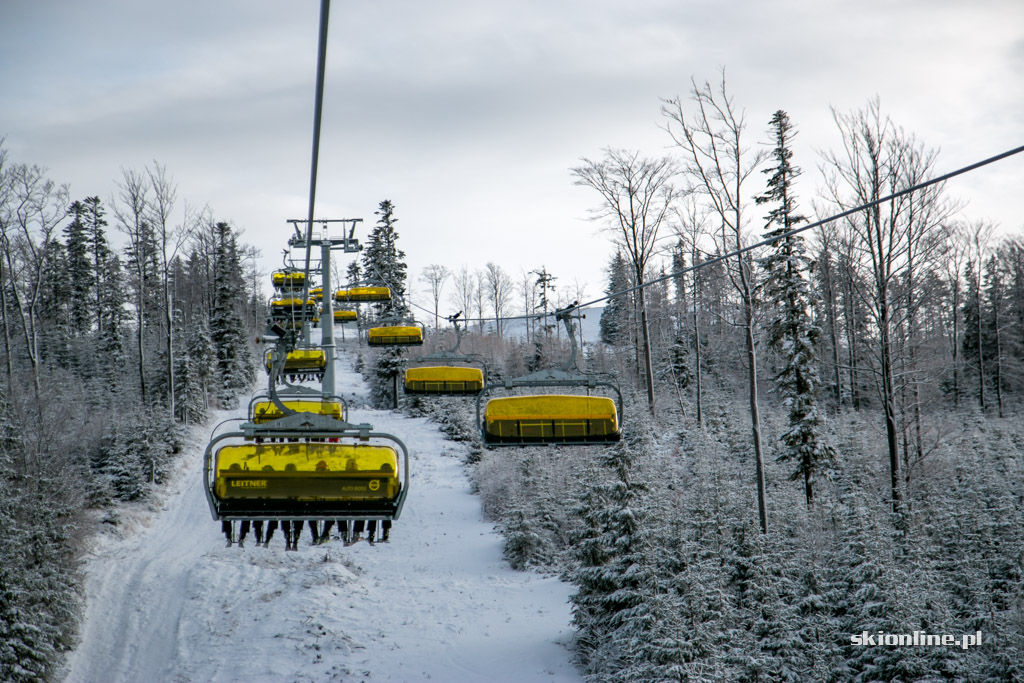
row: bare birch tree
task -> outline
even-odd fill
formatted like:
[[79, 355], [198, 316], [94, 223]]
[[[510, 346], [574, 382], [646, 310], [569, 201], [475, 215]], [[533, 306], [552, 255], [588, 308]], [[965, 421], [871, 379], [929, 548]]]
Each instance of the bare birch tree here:
[[511, 300], [513, 285], [511, 277], [497, 264], [489, 261], [485, 266], [485, 276], [483, 281], [486, 285], [488, 298], [496, 319], [496, 331], [499, 339], [502, 335], [502, 319], [506, 316]]
[[159, 261], [164, 334], [165, 365], [168, 409], [172, 420], [175, 413], [174, 360], [174, 322], [171, 275], [172, 264], [193, 231], [192, 217], [187, 206], [184, 220], [177, 226], [171, 226], [171, 218], [177, 199], [177, 186], [164, 167], [154, 160], [153, 166], [145, 169], [149, 186], [152, 190], [152, 199], [147, 207], [149, 220], [153, 227], [158, 245], [157, 257]]
[[111, 202], [120, 231], [127, 237], [134, 275], [136, 319], [136, 339], [141, 402], [147, 404], [147, 388], [145, 368], [145, 345], [147, 281], [147, 264], [155, 256], [152, 252], [152, 227], [149, 222], [150, 200], [150, 185], [146, 176], [131, 169], [122, 169], [122, 179], [116, 183], [118, 189], [116, 198]]
[[533, 325], [534, 319], [531, 315], [536, 307], [536, 291], [533, 271], [528, 271], [524, 268], [520, 268], [520, 278], [518, 282], [519, 292], [522, 296], [523, 314], [525, 317], [526, 343], [529, 344], [533, 337]]
[[37, 407], [41, 412], [40, 348], [38, 316], [41, 292], [47, 272], [47, 262], [58, 224], [65, 218], [68, 205], [68, 190], [66, 186], [59, 186], [46, 177], [44, 169], [36, 165], [16, 164], [5, 168], [0, 157], [0, 244], [4, 265], [3, 272], [6, 282], [0, 279], [0, 288], [5, 301], [3, 323], [8, 353], [8, 374], [10, 379], [10, 349], [9, 312], [6, 300], [9, 295], [20, 325], [31, 370]]
[[874, 333], [879, 392], [882, 403], [890, 468], [891, 501], [894, 513], [903, 513], [903, 495], [900, 478], [900, 426], [897, 413], [897, 371], [905, 359], [898, 357], [896, 332], [910, 321], [915, 304], [910, 291], [917, 259], [926, 257], [933, 247], [931, 238], [943, 217], [939, 188], [903, 195], [884, 202], [878, 201], [928, 178], [934, 155], [924, 151], [920, 144], [882, 115], [877, 97], [863, 109], [846, 115], [833, 110], [833, 116], [842, 137], [842, 151], [824, 153], [827, 197], [842, 210], [864, 204], [871, 207], [847, 220], [859, 261], [866, 274], [868, 286], [861, 290], [869, 312]]
[[[707, 200], [713, 214], [721, 223], [722, 250], [741, 250], [745, 245], [746, 220], [744, 210], [749, 201], [744, 195], [746, 182], [769, 153], [766, 149], [751, 153], [744, 145], [745, 114], [737, 108], [727, 90], [724, 69], [716, 91], [707, 81], [702, 86], [693, 81], [689, 100], [697, 110], [692, 116], [688, 114], [680, 98], [663, 101], [662, 111], [668, 122], [664, 127], [685, 158], [684, 173], [690, 180], [693, 190]], [[763, 534], [768, 532], [763, 451], [758, 400], [756, 339], [753, 272], [749, 255], [733, 258], [729, 276], [740, 297], [748, 368], [749, 404], [755, 460], [759, 522]]]
[[435, 330], [439, 329], [439, 305], [442, 292], [444, 285], [451, 275], [451, 271], [446, 266], [437, 264], [432, 264], [425, 267], [419, 279], [427, 285], [430, 294], [434, 305], [435, 325]]
[[[701, 245], [711, 235], [707, 224], [708, 214], [707, 208], [698, 203], [695, 195], [690, 194], [682, 204], [675, 209], [677, 223], [676, 232], [689, 260], [691, 269], [696, 267], [702, 259], [706, 258], [706, 254]], [[696, 270], [692, 270], [690, 276], [690, 284], [688, 288], [691, 298], [690, 309], [691, 335], [694, 352], [693, 372], [694, 376], [696, 419], [698, 426], [703, 426], [703, 390], [701, 320], [701, 281]]]
[[656, 414], [650, 332], [644, 288], [649, 263], [655, 252], [660, 228], [675, 197], [675, 190], [671, 181], [676, 172], [674, 163], [669, 157], [643, 158], [639, 152], [613, 149], [608, 148], [602, 161], [595, 161], [584, 158], [581, 165], [570, 170], [576, 179], [574, 184], [594, 188], [601, 196], [602, 204], [592, 212], [595, 219], [607, 221], [616, 243], [624, 248], [636, 279], [640, 324], [643, 341], [644, 366], [649, 409], [652, 416]]

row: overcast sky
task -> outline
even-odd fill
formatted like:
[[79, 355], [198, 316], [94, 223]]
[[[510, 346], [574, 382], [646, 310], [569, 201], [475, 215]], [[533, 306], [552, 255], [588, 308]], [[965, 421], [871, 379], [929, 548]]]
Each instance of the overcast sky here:
[[[514, 276], [545, 265], [565, 290], [584, 282], [588, 299], [600, 295], [613, 246], [587, 214], [599, 202], [595, 191], [574, 185], [569, 168], [609, 147], [636, 149], [650, 156], [673, 154], [660, 110], [661, 98], [687, 96], [693, 79], [715, 83], [724, 67], [730, 92], [747, 116], [748, 140], [768, 141], [767, 123], [776, 109], [786, 110], [799, 131], [795, 162], [804, 169], [799, 191], [808, 212], [819, 185], [820, 152], [840, 147], [830, 108], [852, 113], [878, 95], [883, 113], [939, 154], [935, 171], [944, 172], [1024, 144], [1024, 6], [1022, 0], [633, 0], [400, 1], [333, 2], [331, 14], [316, 216], [324, 218], [363, 217], [365, 238], [380, 200], [391, 199], [415, 288], [424, 265], [477, 268], [492, 260]], [[157, 160], [178, 184], [179, 204], [209, 205], [216, 217], [244, 230], [244, 240], [263, 249], [267, 271], [279, 265], [290, 218], [306, 217], [319, 4], [316, 0], [178, 0], [170, 4], [129, 0], [3, 0], [0, 8], [0, 130], [13, 161], [44, 165], [54, 181], [70, 184], [73, 198], [110, 197], [122, 168], [141, 169]], [[951, 182], [949, 193], [968, 202], [965, 220], [991, 219], [1015, 234], [1024, 229], [1024, 160], [1024, 154]]]

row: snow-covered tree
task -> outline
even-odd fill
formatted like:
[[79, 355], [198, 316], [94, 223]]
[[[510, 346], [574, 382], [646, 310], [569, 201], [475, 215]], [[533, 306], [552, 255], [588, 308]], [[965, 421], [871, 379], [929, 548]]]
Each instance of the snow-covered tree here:
[[187, 374], [183, 368], [179, 384], [187, 406], [185, 410], [192, 412], [192, 417], [201, 419], [209, 405], [209, 393], [210, 383], [215, 374], [216, 352], [205, 320], [198, 319], [186, 328], [184, 342], [185, 356], [188, 360]]
[[648, 550], [649, 534], [644, 525], [645, 512], [641, 496], [647, 487], [631, 479], [634, 457], [633, 449], [623, 441], [608, 451], [602, 462], [613, 474], [610, 483], [596, 482], [583, 496], [579, 510], [583, 518], [584, 530], [576, 547], [576, 558], [579, 565], [570, 575], [578, 590], [571, 598], [580, 658], [588, 672], [606, 672], [622, 668], [629, 659], [630, 650], [651, 626], [646, 601], [656, 588], [657, 580]]
[[401, 317], [410, 313], [406, 299], [407, 266], [405, 262], [405, 252], [398, 248], [397, 242], [399, 237], [396, 227], [398, 220], [394, 215], [394, 204], [389, 200], [382, 200], [374, 214], [379, 217], [364, 247], [362, 261], [363, 276], [370, 281], [378, 281], [391, 289], [391, 300], [374, 304], [378, 317]]
[[[602, 311], [599, 324], [600, 339], [603, 343], [614, 346], [623, 346], [629, 337], [628, 329], [632, 314], [630, 303], [632, 299], [631, 295], [627, 294], [608, 299]], [[628, 265], [620, 250], [617, 250], [607, 268], [608, 283], [605, 292], [606, 297], [624, 291], [632, 287]]]
[[[367, 279], [380, 282], [391, 289], [391, 300], [375, 304], [378, 317], [397, 322], [408, 318], [411, 313], [406, 297], [407, 266], [405, 262], [405, 253], [397, 247], [398, 234], [395, 227], [398, 221], [394, 216], [394, 206], [390, 200], [382, 200], [376, 212], [378, 220], [363, 251], [363, 271]], [[404, 366], [405, 350], [401, 347], [386, 347], [377, 353], [374, 360], [372, 390], [378, 402], [384, 403], [390, 397], [392, 407], [397, 407], [397, 376]]]
[[642, 157], [639, 152], [607, 148], [603, 159], [598, 161], [582, 158], [582, 165], [571, 169], [575, 184], [592, 188], [600, 194], [601, 202], [594, 212], [594, 218], [606, 222], [606, 228], [627, 257], [632, 277], [638, 287], [636, 298], [642, 347], [643, 365], [649, 411], [652, 415], [656, 413], [652, 349], [645, 283], [652, 258], [656, 252], [659, 232], [675, 196], [672, 180], [677, 168], [669, 157], [651, 158]]
[[86, 222], [89, 209], [83, 201], [74, 201], [68, 209], [71, 220], [64, 228], [65, 243], [67, 258], [67, 273], [70, 296], [69, 300], [72, 327], [76, 333], [83, 334], [89, 330], [94, 319], [93, 305], [96, 299], [93, 292], [96, 277], [90, 251], [88, 226]]
[[769, 347], [778, 355], [782, 366], [775, 376], [775, 386], [789, 412], [789, 426], [780, 438], [785, 447], [777, 459], [796, 463], [790, 479], [803, 480], [806, 504], [812, 506], [814, 479], [835, 457], [834, 448], [826, 442], [822, 433], [823, 421], [817, 402], [819, 383], [815, 352], [822, 332], [813, 319], [817, 296], [811, 284], [812, 263], [806, 252], [803, 236], [787, 234], [806, 220], [798, 211], [793, 183], [800, 174], [800, 169], [792, 164], [792, 143], [795, 132], [786, 112], [779, 110], [772, 116], [771, 125], [775, 146], [772, 153], [775, 165], [763, 172], [770, 173], [767, 192], [755, 198], [757, 203], [772, 205], [767, 218], [769, 231], [765, 237], [773, 240], [772, 251], [759, 262], [765, 273], [763, 286], [764, 306], [768, 310], [767, 339]]
[[215, 291], [213, 313], [210, 319], [210, 335], [217, 352], [217, 372], [220, 382], [217, 398], [222, 406], [236, 405], [238, 392], [249, 387], [255, 378], [255, 366], [247, 340], [245, 320], [243, 310], [246, 299], [233, 229], [226, 223], [220, 222], [216, 225], [217, 237], [214, 285]]

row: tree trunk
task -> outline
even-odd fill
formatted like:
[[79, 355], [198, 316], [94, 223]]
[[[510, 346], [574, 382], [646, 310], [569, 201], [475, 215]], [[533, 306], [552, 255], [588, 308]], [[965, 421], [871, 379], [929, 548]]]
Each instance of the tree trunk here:
[[0, 262], [0, 313], [2, 313], [2, 322], [4, 338], [5, 361], [8, 391], [13, 393], [13, 373], [12, 346], [9, 322], [10, 318], [7, 303], [6, 288], [4, 283], [5, 279], [4, 263]]
[[147, 397], [145, 375], [144, 350], [144, 295], [144, 288], [142, 282], [142, 274], [140, 273], [139, 295], [137, 303], [138, 308], [137, 315], [137, 346], [139, 357], [139, 365], [140, 393], [142, 405], [146, 405]]
[[656, 416], [653, 369], [648, 319], [646, 307], [644, 284], [642, 276], [638, 274], [638, 301], [640, 309], [641, 321], [641, 329], [643, 340], [643, 348], [644, 366], [646, 381], [649, 410], [652, 417]]
[[842, 374], [841, 370], [837, 316], [835, 300], [835, 294], [831, 259], [827, 250], [823, 255], [825, 260], [822, 269], [822, 274], [824, 287], [825, 313], [828, 320], [829, 337], [832, 349], [832, 360], [834, 376], [834, 396], [836, 413], [840, 412], [842, 404]]
[[980, 258], [979, 261], [979, 271], [977, 275], [978, 284], [975, 289], [975, 294], [977, 325], [976, 341], [977, 345], [978, 368], [979, 382], [979, 404], [982, 412], [986, 411], [985, 382], [985, 374], [982, 332], [983, 328], [983, 320], [981, 306], [981, 299], [980, 284], [981, 278], [980, 267]]
[[[758, 512], [761, 531], [766, 534], [768, 530], [764, 465], [760, 427], [757, 380], [757, 372], [756, 349], [754, 335], [754, 323], [753, 300], [747, 273], [747, 265], [743, 256], [737, 256], [744, 315], [745, 339], [748, 362], [749, 401], [756, 470], [757, 486]], [[737, 249], [741, 248], [742, 244], [737, 229]]]
[[959, 366], [960, 361], [959, 354], [959, 332], [958, 325], [959, 297], [959, 281], [954, 281], [952, 288], [952, 348], [953, 382], [954, 408], [959, 409], [959, 403], [960, 386]]
[[702, 427], [702, 385], [701, 362], [701, 350], [700, 333], [697, 309], [697, 286], [695, 277], [694, 290], [693, 324], [694, 332], [695, 362], [694, 363], [695, 374], [696, 410], [696, 418], [698, 426]]
[[855, 410], [859, 410], [861, 406], [860, 401], [858, 340], [857, 334], [858, 326], [858, 311], [854, 300], [855, 292], [853, 278], [853, 272], [851, 269], [849, 287], [849, 301], [847, 305], [847, 335], [850, 395], [850, 404]]
[[900, 471], [897, 422], [896, 413], [892, 355], [889, 318], [890, 314], [886, 293], [884, 289], [880, 293], [879, 308], [880, 362], [881, 366], [883, 407], [886, 425], [887, 446], [889, 454], [891, 495], [893, 513], [902, 514], [902, 496], [900, 486]]
[[995, 384], [998, 412], [1000, 418], [1004, 417], [1004, 407], [1002, 389], [1002, 346], [1000, 330], [1000, 319], [999, 312], [1001, 293], [999, 287], [997, 286], [993, 288], [992, 306], [993, 310], [993, 323], [995, 354]]
[[173, 298], [170, 291], [168, 274], [165, 267], [163, 284], [164, 292], [165, 322], [167, 326], [166, 335], [166, 351], [167, 359], [166, 363], [168, 402], [168, 409], [171, 420], [175, 420], [175, 396], [173, 342]]

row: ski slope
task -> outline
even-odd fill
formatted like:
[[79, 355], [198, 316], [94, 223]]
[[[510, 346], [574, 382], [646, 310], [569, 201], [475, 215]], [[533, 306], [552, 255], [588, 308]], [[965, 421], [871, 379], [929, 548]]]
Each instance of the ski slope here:
[[202, 484], [202, 443], [196, 443], [157, 512], [127, 516], [122, 535], [102, 534], [86, 566], [87, 607], [79, 645], [67, 661], [67, 683], [192, 681], [435, 681], [448, 683], [487, 681], [581, 681], [566, 646], [572, 635], [568, 598], [572, 588], [553, 577], [511, 570], [502, 558], [502, 539], [482, 517], [479, 501], [472, 494], [462, 465], [463, 447], [447, 441], [426, 420], [365, 408], [365, 386], [343, 355], [337, 365], [337, 387], [351, 407], [350, 421], [372, 423], [377, 430], [393, 433], [409, 445], [413, 475], [402, 518], [393, 527], [390, 543], [310, 546], [309, 529], [304, 529], [298, 552], [285, 552], [283, 534], [278, 530], [268, 548], [259, 547], [251, 534], [244, 548], [227, 548], [218, 523], [211, 519]]

